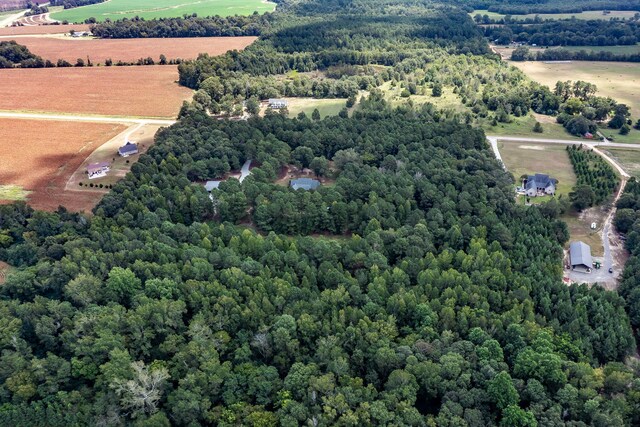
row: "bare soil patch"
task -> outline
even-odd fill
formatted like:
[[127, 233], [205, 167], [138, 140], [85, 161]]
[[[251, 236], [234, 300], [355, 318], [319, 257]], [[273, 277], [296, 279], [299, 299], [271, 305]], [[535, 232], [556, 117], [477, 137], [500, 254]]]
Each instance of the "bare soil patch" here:
[[6, 280], [6, 275], [8, 272], [10, 267], [9, 266], [7, 263], [0, 261], [0, 284], [4, 284]]
[[242, 50], [255, 41], [257, 37], [217, 37], [195, 38], [135, 39], [108, 39], [76, 38], [70, 37], [46, 38], [42, 37], [20, 38], [19, 43], [27, 46], [29, 50], [45, 59], [53, 61], [64, 59], [74, 64], [79, 57], [86, 61], [88, 57], [95, 64], [104, 64], [105, 60], [111, 58], [115, 64], [119, 61], [128, 62], [134, 62], [141, 58], [151, 57], [157, 63], [162, 53], [168, 60], [175, 59], [194, 59], [201, 53], [207, 53], [211, 55], [219, 55], [231, 50]]
[[92, 151], [124, 130], [126, 126], [115, 124], [81, 123], [62, 121], [52, 121], [0, 119], [0, 141], [10, 141], [0, 145], [0, 184], [9, 184], [18, 185], [32, 192], [27, 199], [34, 208], [54, 211], [60, 204], [74, 211], [89, 211], [101, 198], [103, 194], [65, 191], [65, 186], [70, 176], [83, 162]]
[[175, 118], [183, 101], [188, 99], [193, 95], [191, 90], [177, 84], [178, 75], [177, 66], [161, 66], [117, 67], [48, 68], [44, 69], [0, 69], [0, 110], [42, 112], [74, 113], [119, 116]]
[[21, 26], [0, 28], [0, 36], [38, 35], [45, 34], [63, 34], [68, 33], [72, 30], [79, 31], [88, 31], [90, 26], [89, 24], [74, 24], [72, 25], [49, 25], [27, 26]]

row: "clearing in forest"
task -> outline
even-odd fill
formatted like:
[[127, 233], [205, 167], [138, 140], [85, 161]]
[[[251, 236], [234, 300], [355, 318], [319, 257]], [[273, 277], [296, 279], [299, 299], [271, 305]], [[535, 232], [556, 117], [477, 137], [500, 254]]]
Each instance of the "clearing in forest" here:
[[74, 211], [84, 210], [88, 212], [103, 195], [100, 193], [87, 193], [71, 191], [65, 191], [65, 186], [70, 176], [83, 162], [92, 151], [124, 130], [125, 126], [117, 124], [79, 123], [68, 121], [53, 121], [6, 119], [0, 119], [0, 141], [11, 141], [11, 144], [0, 144], [0, 185], [32, 192], [26, 196], [30, 204], [36, 209], [55, 210], [60, 204]]
[[634, 149], [630, 149], [610, 148], [605, 151], [605, 153], [614, 159], [628, 174], [637, 178], [640, 178], [640, 150]]
[[24, 45], [33, 53], [54, 62], [61, 58], [75, 65], [78, 57], [86, 62], [88, 57], [94, 65], [103, 64], [106, 59], [111, 59], [115, 65], [118, 61], [129, 62], [134, 62], [142, 58], [150, 57], [157, 63], [161, 54], [169, 60], [174, 59], [194, 59], [201, 53], [206, 53], [210, 55], [220, 55], [230, 50], [242, 50], [255, 41], [257, 37], [214, 37], [192, 38], [159, 38], [137, 39], [103, 39], [62, 37], [24, 37], [17, 40], [20, 44]]
[[49, 112], [103, 115], [113, 116], [175, 118], [184, 100], [188, 100], [193, 95], [191, 90], [177, 84], [178, 75], [177, 66], [103, 67], [20, 69], [0, 69], [0, 110], [39, 112]]
[[146, 19], [176, 17], [180, 17], [186, 14], [190, 15], [195, 13], [199, 16], [212, 16], [249, 15], [255, 12], [272, 12], [275, 8], [275, 3], [261, 0], [110, 0], [105, 2], [66, 10], [51, 14], [51, 18], [59, 21], [82, 22], [89, 18], [95, 18], [98, 22], [107, 19], [116, 20], [138, 16]]
[[[507, 170], [512, 173], [516, 180], [517, 185], [521, 184], [520, 176], [527, 174], [542, 173], [550, 176], [558, 180], [556, 187], [556, 195], [566, 197], [576, 183], [576, 176], [564, 145], [554, 144], [519, 142], [499, 140], [498, 143], [499, 150]], [[532, 198], [532, 202], [537, 199], [548, 200], [548, 197], [541, 197], [537, 198]]]

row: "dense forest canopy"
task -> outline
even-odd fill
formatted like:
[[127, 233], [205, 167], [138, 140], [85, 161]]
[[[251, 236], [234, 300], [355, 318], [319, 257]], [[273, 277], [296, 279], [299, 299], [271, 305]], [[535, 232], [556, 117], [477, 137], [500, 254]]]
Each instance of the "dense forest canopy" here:
[[[490, 151], [483, 132], [429, 104], [391, 107], [376, 87], [386, 79], [421, 85], [446, 82], [462, 89], [465, 78], [477, 82], [479, 106], [512, 111], [532, 108], [559, 109], [572, 97], [591, 98], [591, 87], [565, 84], [552, 93], [533, 84], [522, 102], [509, 87], [524, 78], [489, 55], [479, 32], [464, 12], [407, 1], [297, 1], [276, 11], [274, 29], [249, 49], [215, 58], [205, 56], [181, 67], [181, 81], [199, 89], [194, 102], [183, 107], [178, 123], [157, 133], [154, 145], [88, 216], [67, 211], [39, 212], [22, 203], [0, 206], [0, 259], [12, 266], [0, 293], [0, 425], [273, 426], [385, 425], [392, 426], [624, 426], [640, 424], [640, 366], [626, 359], [636, 348], [624, 298], [596, 287], [563, 285], [561, 255], [569, 233], [556, 204], [527, 207], [514, 204], [512, 176], [503, 170]], [[267, 86], [274, 73], [305, 69], [327, 72], [332, 80], [365, 85], [370, 90], [353, 113], [325, 119], [276, 113], [237, 121], [213, 119], [202, 107], [215, 94], [236, 91], [226, 80]], [[324, 182], [316, 191], [294, 190], [278, 180], [284, 167], [311, 168]], [[248, 159], [256, 166], [242, 183], [230, 177], [209, 195], [202, 184], [206, 179], [224, 178]], [[379, 68], [379, 75], [361, 76]], [[463, 96], [473, 98], [471, 86]]]

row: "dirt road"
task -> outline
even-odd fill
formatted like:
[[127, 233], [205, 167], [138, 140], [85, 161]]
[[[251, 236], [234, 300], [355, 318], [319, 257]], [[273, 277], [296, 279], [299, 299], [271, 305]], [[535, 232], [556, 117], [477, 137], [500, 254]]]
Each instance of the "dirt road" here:
[[7, 111], [0, 111], [0, 118], [27, 119], [31, 120], [35, 119], [42, 120], [68, 121], [100, 123], [114, 123], [137, 124], [151, 124], [169, 126], [177, 122], [175, 120], [146, 118], [142, 117], [117, 117], [94, 115], [82, 115], [60, 114], [36, 113], [19, 113]]

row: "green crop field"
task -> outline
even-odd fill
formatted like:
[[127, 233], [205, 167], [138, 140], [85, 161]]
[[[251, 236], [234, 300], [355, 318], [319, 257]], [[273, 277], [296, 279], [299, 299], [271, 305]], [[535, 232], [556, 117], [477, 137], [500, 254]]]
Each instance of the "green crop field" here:
[[[614, 18], [627, 19], [633, 18], [637, 12], [635, 11], [612, 11], [608, 14], [604, 15], [602, 10], [597, 11], [587, 11], [579, 13], [540, 14], [516, 15], [512, 15], [512, 20], [524, 20], [528, 18], [533, 19], [537, 16], [544, 20], [551, 20], [570, 19], [574, 17], [577, 19], [588, 20], [609, 20]], [[478, 14], [482, 16], [487, 15], [493, 19], [499, 19], [504, 17], [506, 15], [483, 10], [476, 10], [470, 14], [472, 17]]]
[[258, 0], [109, 0], [107, 2], [65, 10], [51, 14], [51, 18], [59, 21], [82, 22], [92, 17], [99, 21], [103, 21], [108, 18], [114, 20], [138, 16], [147, 19], [170, 17], [177, 17], [195, 13], [199, 16], [207, 16], [218, 15], [222, 16], [239, 15], [249, 15], [256, 11], [261, 13], [274, 11], [275, 7], [274, 3]]

